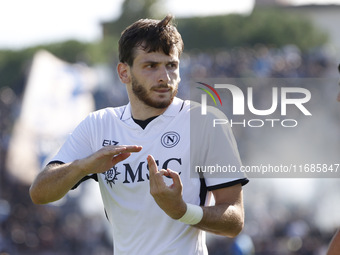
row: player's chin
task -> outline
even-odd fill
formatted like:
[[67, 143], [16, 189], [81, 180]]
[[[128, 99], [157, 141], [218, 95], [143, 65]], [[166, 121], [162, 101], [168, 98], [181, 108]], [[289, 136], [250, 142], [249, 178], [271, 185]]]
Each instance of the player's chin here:
[[162, 97], [160, 98], [154, 98], [153, 103], [152, 101], [152, 105], [153, 107], [161, 109], [166, 108], [172, 103], [173, 99], [173, 97]]

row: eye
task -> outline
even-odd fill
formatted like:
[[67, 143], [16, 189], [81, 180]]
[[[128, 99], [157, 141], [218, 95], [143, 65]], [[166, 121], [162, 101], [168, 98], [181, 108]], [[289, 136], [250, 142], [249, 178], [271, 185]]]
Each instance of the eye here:
[[157, 63], [152, 61], [147, 61], [149, 62], [145, 62], [143, 65], [143, 68], [150, 69], [155, 69], [157, 67]]
[[176, 69], [178, 65], [177, 63], [173, 62], [171, 64], [170, 62], [167, 66], [172, 69]]

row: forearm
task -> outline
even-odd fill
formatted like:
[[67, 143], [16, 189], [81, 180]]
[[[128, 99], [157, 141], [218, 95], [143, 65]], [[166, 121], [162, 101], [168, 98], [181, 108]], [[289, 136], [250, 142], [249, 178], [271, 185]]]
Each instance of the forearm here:
[[55, 164], [46, 166], [44, 170], [38, 175], [33, 183], [30, 188], [30, 195], [33, 202], [37, 204], [44, 204], [58, 200], [65, 196], [68, 191], [82, 178], [86, 175], [83, 170], [80, 166], [79, 160], [73, 161], [75, 162], [59, 165]]
[[[206, 231], [225, 236], [234, 237], [240, 233], [244, 224], [244, 215], [243, 202], [242, 185], [240, 184], [228, 186], [224, 188], [216, 189], [212, 190], [215, 200], [215, 205], [210, 207], [199, 207], [198, 205], [186, 204], [182, 196], [182, 183], [178, 173], [169, 169], [165, 170], [163, 169], [159, 170], [153, 157], [149, 154], [148, 158], [148, 162], [150, 177], [150, 193], [153, 197], [158, 205], [168, 216], [185, 224], [189, 224]], [[173, 184], [169, 186], [166, 185], [163, 179], [164, 175], [173, 179]]]
[[85, 176], [92, 173], [102, 173], [113, 167], [116, 164], [124, 160], [130, 156], [132, 152], [139, 152], [142, 148], [141, 146], [133, 145], [124, 145], [120, 146], [106, 146], [89, 156], [80, 160], [76, 160], [71, 163], [60, 165], [53, 165], [48, 166], [37, 176], [30, 189], [30, 195], [33, 202], [39, 204], [43, 204], [55, 201], [61, 198], [77, 183]]
[[217, 205], [208, 207], [203, 207], [203, 218], [199, 223], [194, 226], [203, 230], [216, 234], [230, 237], [234, 237], [238, 235], [241, 231], [243, 227], [244, 223], [244, 216], [243, 207], [236, 205], [221, 204]]

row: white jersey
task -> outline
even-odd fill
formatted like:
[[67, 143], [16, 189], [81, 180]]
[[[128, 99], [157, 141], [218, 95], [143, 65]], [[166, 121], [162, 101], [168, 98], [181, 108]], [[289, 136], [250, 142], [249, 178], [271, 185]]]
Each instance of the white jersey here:
[[[72, 133], [53, 160], [67, 163], [87, 156], [108, 145], [140, 145], [144, 148], [138, 153], [134, 153], [127, 159], [119, 163], [104, 173], [97, 175], [103, 201], [108, 218], [113, 227], [114, 249], [114, 255], [126, 255], [137, 254], [141, 255], [176, 254], [207, 254], [204, 232], [196, 228], [172, 219], [161, 210], [150, 194], [147, 158], [149, 154], [153, 155], [159, 168], [170, 169], [179, 173], [183, 186], [183, 198], [185, 202], [197, 205], [202, 204], [200, 196], [203, 183], [193, 169], [195, 169], [194, 165], [232, 165], [240, 167], [240, 162], [236, 145], [229, 126], [225, 125], [209, 131], [203, 129], [209, 124], [202, 123], [197, 127], [190, 127], [190, 116], [193, 111], [201, 111], [197, 104], [191, 105], [190, 102], [175, 98], [173, 102], [163, 114], [154, 119], [143, 129], [132, 120], [130, 104], [122, 107], [103, 109], [90, 114]], [[242, 173], [230, 177], [226, 175], [222, 178], [210, 178], [206, 173], [204, 180], [208, 190], [232, 185], [236, 183], [246, 184], [247, 180]], [[172, 180], [164, 177], [166, 183], [171, 184]], [[195, 142], [190, 142], [190, 136], [195, 138]], [[212, 119], [215, 114], [210, 114]]]

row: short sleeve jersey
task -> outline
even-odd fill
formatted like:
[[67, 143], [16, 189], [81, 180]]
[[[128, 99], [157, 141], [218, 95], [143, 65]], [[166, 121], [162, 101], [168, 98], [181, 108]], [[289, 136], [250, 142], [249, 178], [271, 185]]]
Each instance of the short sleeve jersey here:
[[[148, 167], [146, 157], [152, 154], [160, 169], [170, 169], [179, 173], [183, 186], [183, 198], [185, 202], [198, 205], [209, 202], [206, 195], [202, 200], [203, 188], [211, 190], [232, 185], [239, 183], [244, 184], [248, 181], [242, 173], [230, 176], [224, 173], [223, 177], [212, 178], [206, 173], [199, 179], [199, 173], [194, 171], [195, 166], [214, 165], [233, 165], [240, 168], [240, 161], [235, 141], [229, 127], [225, 125], [212, 130], [203, 130], [209, 128], [208, 121], [217, 114], [217, 118], [221, 118], [221, 112], [209, 111], [206, 123], [202, 122], [196, 127], [190, 127], [190, 114], [201, 111], [199, 105], [176, 98], [163, 114], [154, 119], [143, 129], [132, 120], [130, 104], [116, 108], [106, 108], [92, 113], [80, 123], [61, 148], [53, 160], [66, 163], [89, 156], [104, 146], [113, 145], [140, 145], [144, 148], [138, 153], [134, 153], [127, 159], [119, 163], [105, 172], [97, 175], [102, 198], [107, 216], [113, 228], [114, 254], [118, 255], [189, 254], [208, 254], [205, 242], [205, 233], [199, 229], [172, 219], [159, 208], [150, 193]], [[166, 183], [170, 185], [172, 180], [164, 177]], [[191, 143], [190, 139], [196, 140]]]

